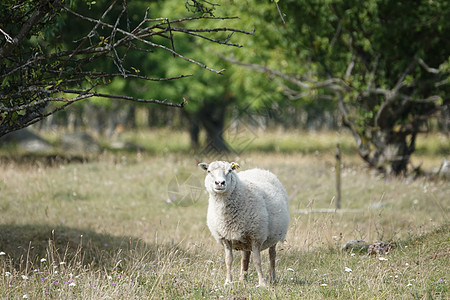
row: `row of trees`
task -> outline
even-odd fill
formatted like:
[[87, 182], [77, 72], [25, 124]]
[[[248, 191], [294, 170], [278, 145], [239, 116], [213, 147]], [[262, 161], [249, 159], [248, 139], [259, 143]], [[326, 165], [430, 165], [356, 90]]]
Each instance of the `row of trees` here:
[[[198, 141], [199, 130], [205, 129], [209, 141], [216, 150], [227, 150], [222, 134], [227, 119], [248, 115], [248, 112], [278, 112], [285, 120], [291, 111], [334, 116], [339, 112], [342, 122], [354, 135], [360, 155], [368, 164], [385, 172], [400, 174], [407, 170], [410, 155], [414, 152], [417, 135], [426, 130], [429, 118], [441, 118], [442, 124], [448, 124], [449, 115], [450, 53], [450, 4], [443, 0], [428, 1], [282, 0], [273, 2], [247, 1], [228, 1], [219, 5], [204, 1], [155, 1], [150, 3], [118, 1], [86, 1], [75, 6], [72, 2], [42, 0], [38, 1], [4, 1], [0, 6], [3, 38], [0, 49], [2, 88], [2, 98], [0, 132], [4, 133], [27, 125], [84, 98], [95, 96], [182, 107], [182, 117], [188, 124], [194, 146]], [[133, 113], [134, 107], [96, 98], [90, 105], [111, 112]], [[149, 115], [158, 118], [158, 108], [151, 108]]]

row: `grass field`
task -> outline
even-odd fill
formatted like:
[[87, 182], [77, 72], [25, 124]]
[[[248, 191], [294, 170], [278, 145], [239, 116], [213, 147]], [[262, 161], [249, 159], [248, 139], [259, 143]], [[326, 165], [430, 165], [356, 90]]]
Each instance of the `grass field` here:
[[[243, 169], [259, 166], [276, 173], [287, 189], [290, 199], [291, 222], [286, 241], [278, 246], [278, 283], [267, 288], [255, 288], [258, 279], [251, 263], [248, 283], [224, 286], [225, 268], [222, 249], [212, 238], [206, 225], [207, 196], [203, 188], [204, 173], [197, 167], [198, 155], [185, 151], [186, 136], [176, 133], [165, 143], [167, 133], [161, 132], [148, 136], [133, 135], [125, 138], [155, 149], [142, 153], [106, 153], [85, 163], [47, 165], [38, 161], [28, 164], [4, 158], [0, 166], [0, 299], [204, 299], [449, 299], [450, 264], [449, 205], [450, 183], [440, 179], [383, 178], [366, 169], [352, 153], [351, 139], [344, 135], [305, 135], [300, 139], [294, 136], [273, 134], [262, 141], [257, 134], [246, 147], [230, 155], [228, 159], [238, 161]], [[395, 243], [396, 248], [383, 257], [347, 253], [340, 250], [347, 240], [362, 239], [370, 243], [381, 240]], [[343, 144], [344, 153], [342, 177], [342, 207], [350, 212], [315, 213], [316, 208], [335, 208], [334, 146], [337, 141]], [[418, 145], [423, 150], [417, 159], [430, 169], [441, 161], [440, 138], [430, 137], [434, 142]], [[240, 253], [235, 253], [234, 276], [238, 274]], [[263, 271], [267, 274], [268, 254], [263, 252]]]

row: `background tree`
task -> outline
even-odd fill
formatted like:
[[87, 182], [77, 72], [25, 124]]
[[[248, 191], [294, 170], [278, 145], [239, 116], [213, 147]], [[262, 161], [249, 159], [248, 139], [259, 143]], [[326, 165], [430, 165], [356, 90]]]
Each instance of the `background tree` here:
[[76, 4], [73, 0], [68, 3], [62, 0], [18, 1], [7, 0], [0, 3], [0, 34], [2, 38], [0, 46], [0, 78], [2, 82], [0, 95], [1, 99], [0, 112], [0, 136], [12, 131], [28, 126], [78, 101], [94, 97], [99, 97], [145, 103], [152, 103], [175, 107], [184, 107], [184, 102], [179, 95], [170, 99], [177, 99], [176, 103], [163, 100], [136, 97], [120, 94], [111, 94], [102, 92], [102, 88], [112, 83], [115, 78], [125, 78], [129, 81], [159, 82], [185, 78], [193, 75], [183, 71], [171, 77], [153, 76], [152, 69], [142, 69], [135, 59], [141, 54], [166, 53], [165, 59], [179, 59], [216, 74], [221, 74], [224, 70], [213, 69], [198, 60], [186, 56], [174, 46], [178, 35], [188, 35], [194, 39], [203, 39], [223, 45], [232, 45], [228, 40], [221, 40], [209, 36], [219, 32], [231, 32], [248, 33], [240, 30], [222, 27], [204, 27], [202, 21], [208, 21], [209, 25], [218, 21], [233, 19], [228, 17], [215, 17], [210, 14], [210, 5], [203, 1], [186, 1], [185, 6], [195, 13], [191, 16], [179, 19], [151, 18], [149, 10], [145, 10], [140, 3], [115, 0], [107, 7], [104, 1], [88, 1]]
[[227, 54], [227, 60], [270, 75], [276, 80], [289, 99], [313, 99], [319, 102], [326, 100], [334, 100], [342, 115], [343, 123], [354, 135], [360, 156], [371, 166], [385, 172], [400, 174], [407, 170], [410, 156], [415, 150], [415, 142], [418, 134], [427, 130], [427, 120], [437, 117], [449, 118], [450, 50], [450, 25], [447, 21], [450, 17], [450, 3], [446, 1], [392, 1], [388, 0], [360, 1], [325, 0], [321, 1], [298, 1], [284, 0], [278, 2], [286, 25], [277, 13], [258, 10], [256, 5], [242, 5], [239, 9], [270, 25], [265, 27], [265, 39], [254, 38], [260, 48], [271, 48], [258, 54], [246, 52]]

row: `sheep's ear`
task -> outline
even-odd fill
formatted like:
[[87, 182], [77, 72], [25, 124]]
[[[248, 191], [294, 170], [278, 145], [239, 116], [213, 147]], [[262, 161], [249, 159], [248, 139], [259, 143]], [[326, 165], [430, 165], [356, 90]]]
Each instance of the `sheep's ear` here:
[[234, 162], [231, 163], [232, 170], [235, 170], [240, 168], [239, 164], [238, 164]]
[[204, 170], [207, 171], [208, 169], [209, 164], [205, 163], [199, 163], [198, 166]]

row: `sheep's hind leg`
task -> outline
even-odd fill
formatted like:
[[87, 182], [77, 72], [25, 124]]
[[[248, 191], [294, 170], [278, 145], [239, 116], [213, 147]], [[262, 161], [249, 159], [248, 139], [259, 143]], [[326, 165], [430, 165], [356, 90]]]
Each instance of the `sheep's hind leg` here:
[[261, 249], [261, 244], [257, 242], [253, 242], [252, 245], [253, 258], [255, 266], [257, 271], [259, 282], [258, 286], [262, 287], [267, 285], [265, 280], [263, 276], [261, 265], [261, 257], [260, 253]]
[[232, 250], [232, 242], [227, 240], [222, 240], [223, 246], [224, 244], [225, 256], [225, 260], [227, 272], [226, 277], [225, 285], [232, 283], [232, 263], [233, 259]]
[[242, 258], [241, 259], [241, 270], [239, 280], [242, 281], [246, 280], [247, 278], [248, 269], [250, 256], [251, 251], [241, 251]]
[[276, 255], [276, 245], [275, 245], [269, 248], [270, 271], [269, 281], [271, 283], [275, 283], [276, 281], [275, 267]]

